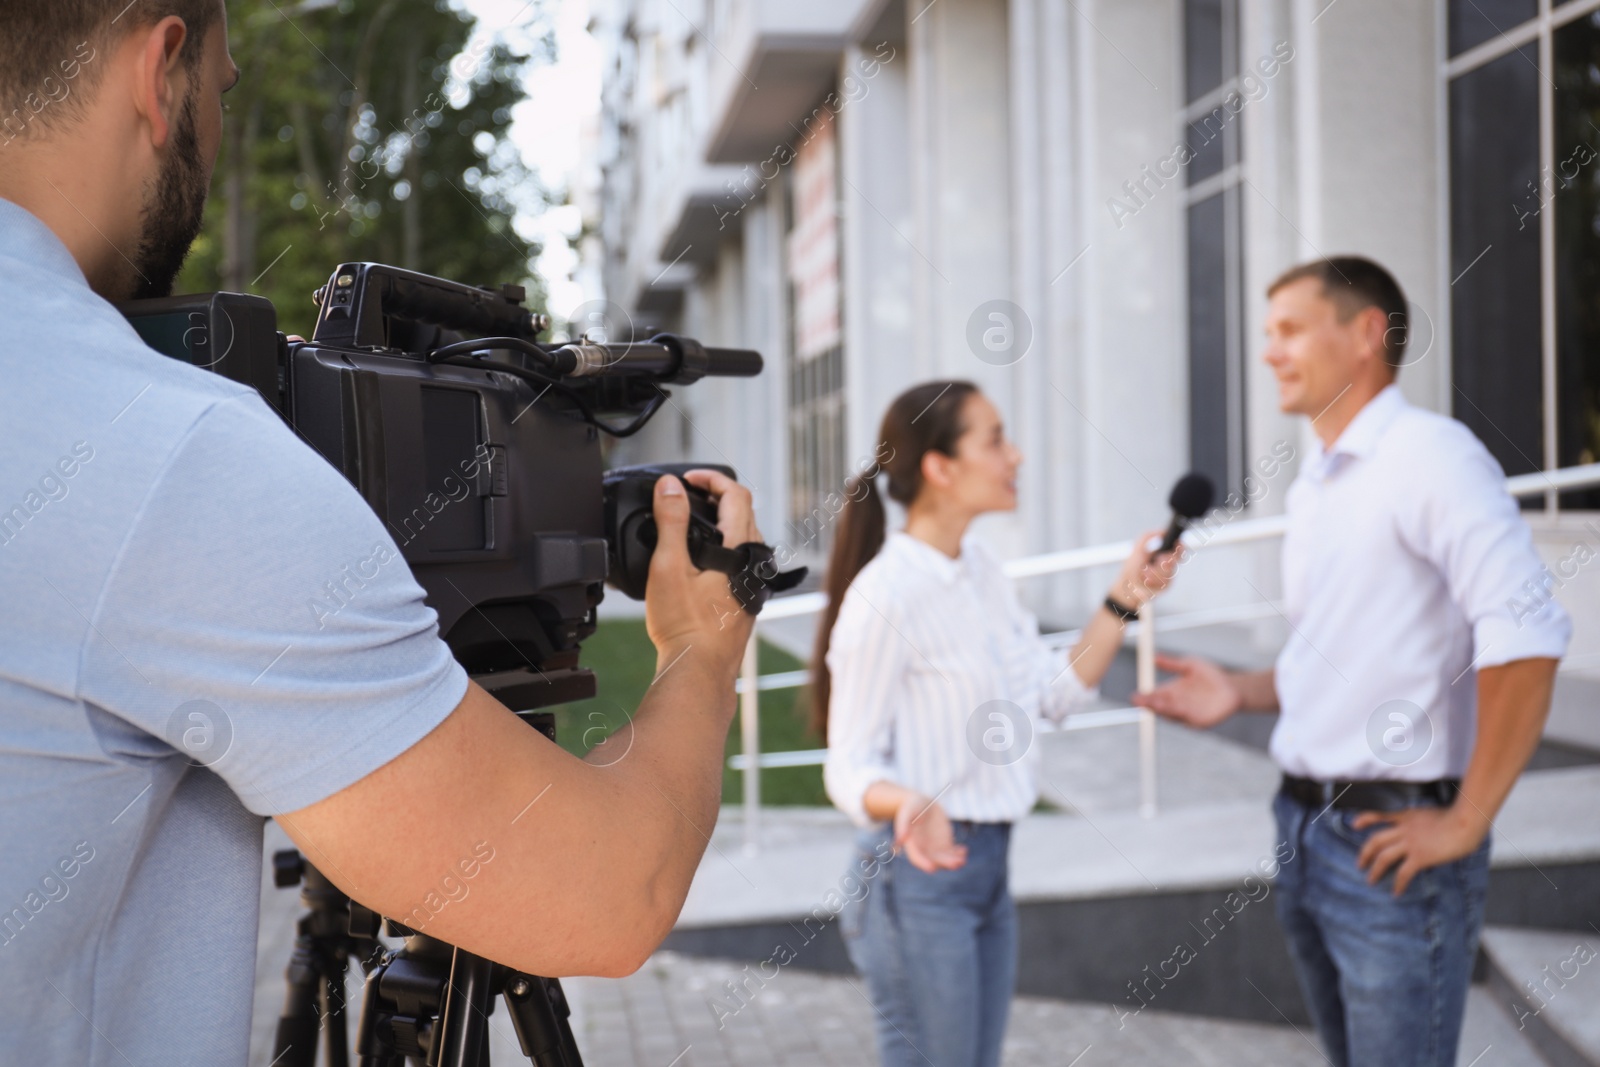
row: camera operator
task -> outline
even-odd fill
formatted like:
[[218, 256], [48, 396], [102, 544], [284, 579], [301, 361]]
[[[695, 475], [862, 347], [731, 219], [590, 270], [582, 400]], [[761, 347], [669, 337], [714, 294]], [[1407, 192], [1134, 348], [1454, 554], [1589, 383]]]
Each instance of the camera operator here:
[[[198, 228], [222, 129], [222, 97], [240, 75], [228, 53], [222, 0], [12, 0], [0, 36], [0, 403], [0, 985], [7, 992], [0, 1015], [8, 1063], [244, 1063], [252, 1016], [263, 819], [276, 818], [310, 861], [356, 900], [388, 915], [405, 915], [457, 886], [427, 922], [426, 933], [529, 973], [622, 975], [636, 970], [673, 925], [717, 815], [721, 757], [750, 616], [726, 611], [727, 579], [692, 567], [684, 544], [689, 502], [676, 478], [661, 479], [653, 501], [661, 537], [651, 565], [646, 625], [659, 657], [656, 679], [633, 721], [628, 752], [581, 762], [550, 743], [468, 679], [437, 634], [436, 618], [382, 523], [341, 475], [296, 437], [251, 390], [147, 349], [110, 302], [168, 293]], [[719, 500], [719, 525], [730, 546], [758, 538], [746, 489], [705, 470], [686, 477]], [[337, 612], [320, 599], [330, 586], [343, 591]]]

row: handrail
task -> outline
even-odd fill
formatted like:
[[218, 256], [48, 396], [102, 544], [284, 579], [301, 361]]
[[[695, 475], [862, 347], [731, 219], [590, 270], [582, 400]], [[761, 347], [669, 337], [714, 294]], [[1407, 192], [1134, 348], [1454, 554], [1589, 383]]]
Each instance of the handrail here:
[[[740, 694], [741, 732], [745, 753], [757, 752], [754, 762], [741, 753], [728, 758], [728, 766], [745, 776], [745, 851], [754, 851], [758, 827], [759, 775], [762, 767], [806, 766], [821, 762], [825, 749], [765, 754], [759, 751], [759, 692], [805, 685], [810, 671], [802, 670], [759, 676], [753, 652], [745, 657], [744, 668], [735, 686]], [[1132, 549], [1132, 541], [1120, 541], [1025, 557], [1003, 563], [1004, 574], [1014, 580], [1119, 563]], [[1192, 550], [1272, 539], [1287, 532], [1287, 516], [1279, 515], [1233, 521], [1200, 519], [1183, 537], [1184, 545]], [[1600, 485], [1600, 463], [1508, 477], [1505, 484], [1509, 495], [1520, 498]], [[1141, 777], [1154, 774], [1153, 718], [1143, 709], [1112, 709], [1069, 716], [1058, 729], [1076, 730], [1131, 723], [1141, 724]], [[1224, 622], [1266, 618], [1282, 613], [1278, 605], [1267, 602], [1184, 613], [1162, 621], [1162, 631], [1187, 629]], [[825, 593], [815, 592], [769, 600], [758, 621], [801, 617], [822, 612], [828, 603]], [[1154, 811], [1154, 781], [1140, 783], [1146, 815]], [[1044, 635], [1047, 642], [1067, 644], [1077, 639], [1079, 630]], [[1138, 620], [1127, 625], [1124, 637], [1137, 638], [1143, 628]], [[751, 632], [751, 649], [759, 639], [757, 632]]]

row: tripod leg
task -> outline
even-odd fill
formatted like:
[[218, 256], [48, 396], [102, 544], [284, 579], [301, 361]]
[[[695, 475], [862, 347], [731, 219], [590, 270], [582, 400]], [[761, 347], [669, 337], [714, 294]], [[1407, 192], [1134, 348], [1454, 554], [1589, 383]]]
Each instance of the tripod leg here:
[[284, 1008], [278, 1023], [273, 1051], [273, 1063], [279, 1067], [314, 1067], [320, 1018], [318, 1007], [318, 995], [322, 977], [316, 943], [311, 931], [311, 919], [307, 917], [298, 920], [296, 941], [286, 973], [287, 990]]
[[558, 978], [542, 978], [559, 1025], [566, 1058], [567, 1067], [584, 1067], [570, 1023], [571, 1009]]
[[487, 1067], [487, 1015], [490, 1008], [492, 962], [457, 948], [453, 955], [449, 980], [440, 1009], [441, 1029], [429, 1059], [429, 1067]]
[[344, 973], [336, 973], [331, 970], [323, 976], [322, 993], [324, 1031], [327, 1067], [348, 1067], [349, 1049], [347, 1026], [347, 1006]]
[[582, 1067], [582, 1061], [568, 1019], [570, 1011], [558, 980], [520, 974], [512, 974], [506, 981], [504, 996], [524, 1053], [539, 1067]]
[[388, 1054], [388, 1044], [380, 1040], [380, 1032], [383, 1028], [383, 1003], [380, 989], [387, 962], [385, 961], [368, 972], [364, 986], [361, 1017], [358, 1024], [357, 1059], [359, 1067], [404, 1067], [403, 1057]]

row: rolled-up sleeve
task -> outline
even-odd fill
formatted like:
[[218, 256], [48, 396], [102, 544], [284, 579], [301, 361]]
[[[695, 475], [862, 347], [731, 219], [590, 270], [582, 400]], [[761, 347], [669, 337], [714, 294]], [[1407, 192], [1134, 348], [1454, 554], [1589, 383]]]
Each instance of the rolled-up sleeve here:
[[1555, 597], [1561, 580], [1547, 569], [1535, 548], [1531, 531], [1513, 498], [1506, 492], [1501, 468], [1480, 442], [1463, 427], [1452, 447], [1422, 458], [1427, 477], [1418, 478], [1419, 498], [1413, 527], [1407, 539], [1444, 574], [1451, 597], [1471, 625], [1474, 641], [1473, 665], [1481, 669], [1529, 658], [1561, 658], [1565, 653], [1572, 633], [1571, 619]]
[[880, 780], [894, 780], [894, 694], [898, 692], [906, 663], [906, 642], [892, 620], [881, 612], [894, 612], [897, 606], [885, 597], [872, 601], [854, 584], [845, 595], [831, 635], [826, 661], [831, 677], [824, 783], [829, 799], [858, 825], [865, 826], [872, 821], [864, 809], [864, 796], [869, 786]]
[[1098, 687], [1090, 687], [1083, 682], [1072, 663], [1073, 647], [1054, 648], [1041, 636], [1037, 617], [1023, 605], [1010, 578], [999, 561], [985, 551], [982, 559], [990, 574], [989, 580], [1000, 593], [1012, 631], [1011, 643], [1026, 657], [1029, 680], [1038, 686], [1040, 715], [1057, 725], [1068, 715], [1092, 703], [1099, 695]]
[[1089, 687], [1080, 678], [1070, 660], [1072, 649], [1051, 650], [1041, 639], [1036, 639], [1040, 663], [1039, 672], [1042, 684], [1040, 711], [1043, 716], [1058, 725], [1070, 714], [1093, 702], [1099, 695], [1098, 687]]

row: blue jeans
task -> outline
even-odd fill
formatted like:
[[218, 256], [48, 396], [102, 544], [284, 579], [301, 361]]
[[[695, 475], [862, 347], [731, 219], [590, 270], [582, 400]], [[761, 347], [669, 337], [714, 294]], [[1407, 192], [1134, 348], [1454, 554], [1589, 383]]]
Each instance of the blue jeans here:
[[1357, 812], [1309, 807], [1279, 792], [1273, 803], [1280, 840], [1295, 849], [1276, 878], [1277, 910], [1312, 1017], [1333, 1067], [1454, 1067], [1468, 987], [1482, 923], [1489, 864], [1489, 840], [1467, 857], [1420, 872], [1399, 899], [1393, 896], [1393, 870], [1374, 886], [1355, 863], [1362, 844], [1379, 827], [1351, 828]]
[[[998, 1065], [1016, 974], [1016, 913], [1006, 880], [1010, 824], [955, 822], [955, 840], [969, 848], [962, 868], [924, 874], [901, 855], [886, 863], [862, 900], [848, 904], [841, 914], [841, 933], [852, 962], [865, 979], [875, 1011], [877, 1041], [882, 1067], [992, 1067]], [[858, 838], [858, 863], [873, 855], [879, 844], [893, 836], [889, 826], [867, 828]]]

